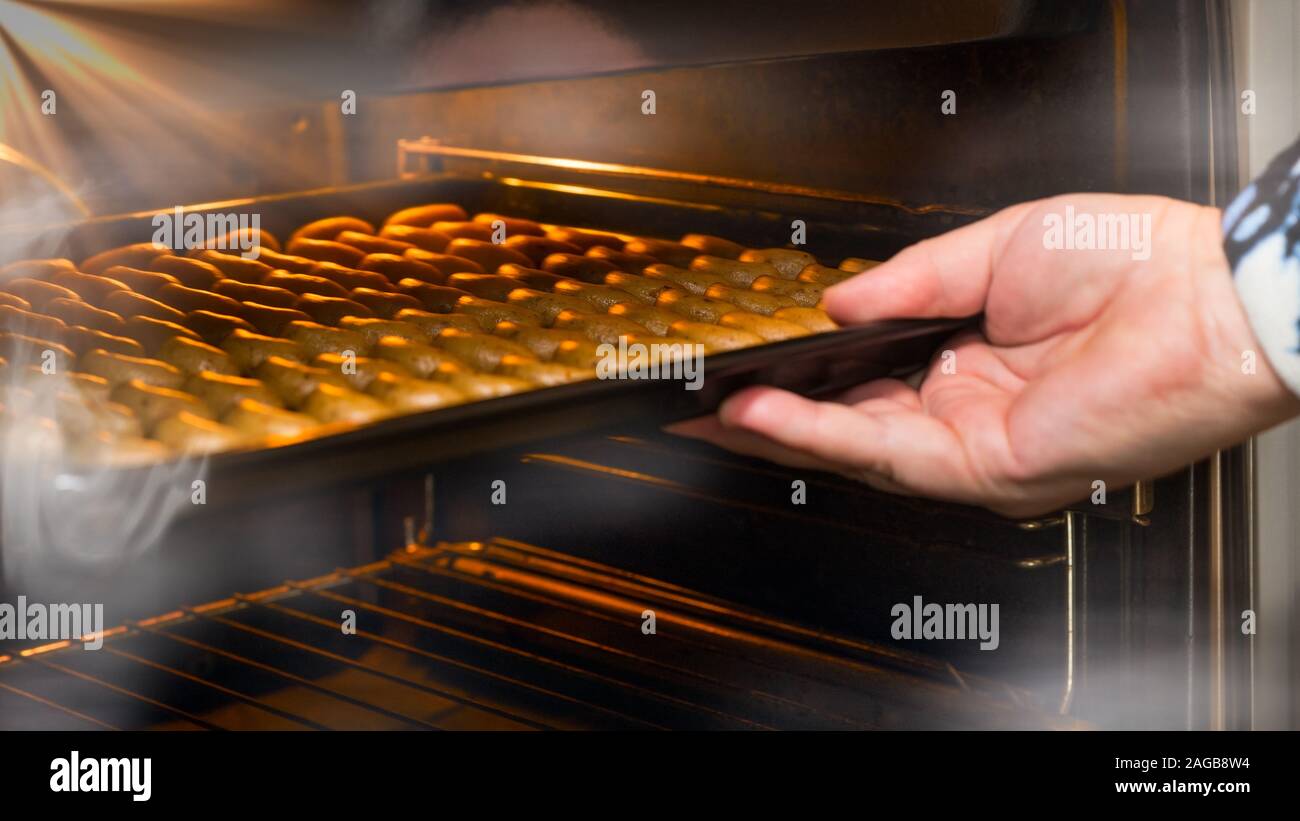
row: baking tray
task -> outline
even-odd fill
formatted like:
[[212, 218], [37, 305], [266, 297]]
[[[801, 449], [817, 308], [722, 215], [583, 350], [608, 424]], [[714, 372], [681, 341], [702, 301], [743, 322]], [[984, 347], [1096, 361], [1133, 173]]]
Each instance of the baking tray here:
[[[213, 497], [224, 506], [343, 481], [350, 482], [568, 434], [642, 429], [710, 413], [731, 393], [754, 384], [772, 385], [812, 396], [828, 395], [871, 379], [923, 366], [942, 341], [973, 320], [896, 320], [706, 356], [701, 389], [692, 391], [675, 380], [592, 380], [384, 420], [339, 433], [275, 447], [218, 454], [202, 462]], [[506, 178], [436, 174], [421, 178], [186, 206], [186, 212], [258, 213], [263, 228], [283, 237], [299, 225], [328, 215], [350, 214], [377, 221], [399, 208], [424, 202], [455, 201], [471, 212], [502, 212], [547, 222], [674, 238], [688, 231], [717, 234], [758, 248], [784, 245], [792, 214], [822, 212], [797, 198], [755, 196], [749, 208], [715, 204], [702, 189], [698, 200], [673, 200], [626, 191]], [[90, 219], [70, 225], [2, 231], [0, 245], [8, 257], [63, 256], [78, 260], [104, 248], [149, 240], [152, 211]], [[851, 255], [884, 258], [915, 238], [874, 224], [872, 212], [840, 208], [844, 221], [809, 220], [810, 247], [828, 262]]]

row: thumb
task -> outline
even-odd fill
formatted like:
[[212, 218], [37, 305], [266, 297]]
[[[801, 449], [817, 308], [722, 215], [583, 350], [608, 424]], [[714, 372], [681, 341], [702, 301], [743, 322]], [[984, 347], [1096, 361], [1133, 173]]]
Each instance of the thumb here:
[[1035, 203], [1022, 203], [966, 226], [908, 247], [888, 261], [829, 288], [824, 292], [824, 306], [828, 313], [840, 324], [859, 324], [876, 320], [899, 318], [957, 318], [975, 315], [983, 310], [993, 275], [993, 266], [999, 251]]

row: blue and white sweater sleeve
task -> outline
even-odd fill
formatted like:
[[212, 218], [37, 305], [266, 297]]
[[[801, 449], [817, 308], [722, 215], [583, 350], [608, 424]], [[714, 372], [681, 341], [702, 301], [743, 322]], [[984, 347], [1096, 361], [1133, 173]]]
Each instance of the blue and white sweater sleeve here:
[[1236, 288], [1252, 327], [1270, 364], [1293, 393], [1300, 395], [1300, 140], [1272, 161], [1263, 174], [1233, 200], [1223, 214], [1224, 250], [1232, 269]]

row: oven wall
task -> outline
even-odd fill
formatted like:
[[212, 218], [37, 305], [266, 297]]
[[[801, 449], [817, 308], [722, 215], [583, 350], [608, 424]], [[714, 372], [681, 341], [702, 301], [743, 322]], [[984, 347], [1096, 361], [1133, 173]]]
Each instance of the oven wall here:
[[[1262, 729], [1294, 729], [1300, 726], [1300, 693], [1297, 664], [1300, 654], [1300, 632], [1295, 627], [1300, 611], [1296, 590], [1300, 590], [1300, 522], [1294, 496], [1300, 481], [1300, 423], [1291, 422], [1257, 437], [1255, 449], [1258, 488], [1256, 497], [1257, 597], [1255, 604], [1259, 614], [1254, 671], [1255, 709], [1252, 726]], [[1234, 4], [1238, 82], [1239, 91], [1254, 90], [1258, 104], [1254, 115], [1238, 117], [1243, 181], [1260, 173], [1272, 157], [1300, 134], [1300, 4], [1296, 0], [1251, 0]]]

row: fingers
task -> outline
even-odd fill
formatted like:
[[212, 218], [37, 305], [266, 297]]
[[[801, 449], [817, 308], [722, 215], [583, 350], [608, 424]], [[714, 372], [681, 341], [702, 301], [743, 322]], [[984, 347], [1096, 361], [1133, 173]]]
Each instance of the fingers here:
[[921, 406], [921, 399], [915, 388], [900, 380], [886, 378], [876, 380], [851, 388], [838, 396], [835, 400], [843, 404], [858, 406], [868, 402], [873, 402], [880, 406], [891, 406], [898, 409], [920, 410]]
[[791, 467], [833, 472], [839, 472], [843, 467], [785, 447], [755, 433], [724, 426], [716, 416], [707, 416], [668, 426], [668, 432], [706, 441], [730, 451], [767, 460]]
[[831, 402], [818, 402], [770, 388], [750, 388], [728, 399], [718, 411], [722, 427], [758, 434], [785, 448], [835, 466], [838, 472], [868, 471], [885, 482], [919, 492], [962, 498], [970, 496], [969, 473], [964, 461], [962, 444], [946, 425], [918, 410], [904, 409], [869, 412]]
[[985, 219], [910, 247], [879, 266], [827, 289], [824, 296], [826, 310], [837, 321], [844, 324], [856, 324], [881, 319], [910, 317], [914, 318], [963, 317], [979, 313], [985, 304], [999, 247], [1015, 229], [1032, 203], [1006, 209]]

